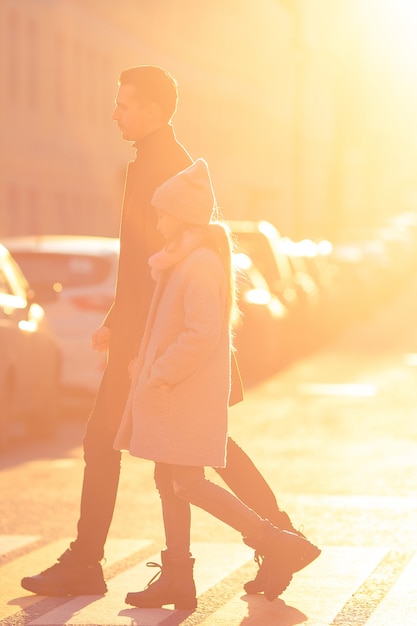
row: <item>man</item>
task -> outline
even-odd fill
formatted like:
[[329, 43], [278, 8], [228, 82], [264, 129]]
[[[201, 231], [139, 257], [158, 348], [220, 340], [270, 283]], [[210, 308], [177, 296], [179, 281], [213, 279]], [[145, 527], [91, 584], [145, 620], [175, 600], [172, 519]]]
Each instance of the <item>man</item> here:
[[[193, 162], [187, 151], [176, 139], [171, 121], [177, 106], [177, 86], [175, 81], [166, 71], [154, 66], [139, 66], [123, 71], [119, 79], [119, 86], [113, 118], [117, 123], [124, 139], [134, 143], [137, 153], [136, 159], [128, 164], [120, 231], [120, 253], [115, 300], [102, 325], [92, 336], [92, 348], [99, 351], [108, 351], [108, 361], [87, 426], [83, 443], [85, 464], [80, 511], [76, 539], [54, 565], [38, 575], [22, 578], [22, 587], [40, 595], [77, 595], [104, 594], [107, 589], [100, 562], [104, 555], [104, 548], [114, 509], [120, 472], [120, 453], [112, 447], [127, 398], [130, 383], [128, 368], [139, 347], [153, 288], [148, 261], [149, 257], [164, 245], [156, 226], [156, 213], [151, 207], [151, 199], [156, 188], [166, 180], [189, 166]], [[218, 471], [223, 479], [239, 498], [259, 514], [283, 530], [294, 530], [287, 515], [279, 510], [273, 493], [245, 453], [230, 439], [228, 443], [226, 468]], [[238, 402], [242, 396], [239, 376], [235, 370], [231, 403]], [[261, 575], [256, 585], [252, 585], [251, 591], [263, 591]]]

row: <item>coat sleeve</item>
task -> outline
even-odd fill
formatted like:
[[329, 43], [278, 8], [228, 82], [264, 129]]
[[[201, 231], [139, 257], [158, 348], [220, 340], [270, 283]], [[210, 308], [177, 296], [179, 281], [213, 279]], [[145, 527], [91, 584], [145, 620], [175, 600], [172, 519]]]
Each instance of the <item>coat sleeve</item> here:
[[108, 327], [111, 328], [112, 322], [112, 320], [114, 316], [113, 312], [115, 304], [114, 305], [114, 301], [107, 313], [103, 321], [103, 325]]
[[207, 258], [200, 259], [193, 263], [184, 293], [184, 328], [175, 341], [169, 345], [165, 352], [156, 359], [151, 369], [149, 381], [150, 386], [168, 385], [173, 386], [193, 373], [217, 347], [221, 334], [227, 326], [226, 297], [226, 275], [217, 256], [214, 262], [207, 262]]

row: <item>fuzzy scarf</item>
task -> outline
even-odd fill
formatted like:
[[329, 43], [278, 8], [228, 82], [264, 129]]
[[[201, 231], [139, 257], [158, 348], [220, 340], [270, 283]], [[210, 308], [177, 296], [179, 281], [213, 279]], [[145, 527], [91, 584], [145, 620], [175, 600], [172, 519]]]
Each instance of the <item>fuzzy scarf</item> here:
[[171, 267], [179, 262], [191, 253], [193, 250], [202, 245], [203, 239], [202, 235], [200, 232], [192, 230], [187, 230], [182, 233], [181, 238], [173, 250], [170, 250], [170, 244], [169, 244], [149, 258], [148, 262], [151, 269], [152, 278], [157, 281], [163, 271]]

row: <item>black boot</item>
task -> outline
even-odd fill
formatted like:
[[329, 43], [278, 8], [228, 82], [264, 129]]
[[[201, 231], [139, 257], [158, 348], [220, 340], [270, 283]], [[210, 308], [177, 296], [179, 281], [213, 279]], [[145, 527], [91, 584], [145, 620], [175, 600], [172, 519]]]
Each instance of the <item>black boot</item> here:
[[[254, 580], [249, 581], [244, 584], [244, 589], [247, 594], [257, 594], [263, 592], [267, 583], [268, 575], [266, 569], [262, 567], [263, 556], [257, 552], [255, 552], [254, 558], [258, 566], [258, 570]], [[273, 520], [269, 520], [276, 526], [282, 530], [289, 531], [296, 534], [301, 537], [305, 538], [305, 536], [299, 531], [295, 529], [287, 513], [279, 510]], [[290, 577], [287, 584], [288, 585], [292, 579]], [[282, 588], [281, 594], [284, 590]]]
[[107, 587], [104, 580], [102, 567], [99, 562], [86, 562], [79, 558], [72, 550], [68, 549], [58, 560], [56, 564], [37, 575], [26, 577], [21, 580], [21, 584], [23, 588], [37, 594], [47, 596], [88, 595], [102, 595], [106, 593]]
[[306, 566], [319, 556], [321, 550], [308, 541], [303, 535], [281, 530], [265, 520], [262, 524], [262, 529], [258, 536], [245, 538], [245, 543], [255, 549], [258, 553], [263, 555], [259, 576], [266, 598], [271, 601], [279, 596], [286, 588], [290, 582], [293, 574]]
[[[258, 566], [258, 570], [254, 579], [249, 581], [243, 585], [244, 589], [247, 594], [256, 594], [264, 592], [266, 585], [268, 581], [269, 575], [268, 571], [262, 567], [263, 561], [263, 556], [256, 551], [255, 550], [254, 559]], [[286, 587], [290, 583], [292, 576], [288, 580]], [[284, 590], [286, 589], [282, 589], [281, 594]]]
[[152, 566], [157, 566], [161, 568], [156, 576], [160, 576], [156, 581], [154, 576], [143, 591], [128, 593], [125, 600], [127, 604], [141, 608], [159, 608], [167, 604], [174, 604], [175, 609], [190, 610], [197, 608], [196, 591], [193, 574], [194, 559], [190, 557], [179, 559], [173, 559], [167, 550], [161, 552], [162, 567], [161, 565], [153, 563], [146, 564]]
[[269, 521], [275, 526], [282, 530], [288, 531], [296, 534], [304, 538], [304, 536], [301, 532], [295, 529], [288, 514], [284, 511], [278, 511], [276, 515], [273, 516], [273, 518], [268, 518], [268, 522]]

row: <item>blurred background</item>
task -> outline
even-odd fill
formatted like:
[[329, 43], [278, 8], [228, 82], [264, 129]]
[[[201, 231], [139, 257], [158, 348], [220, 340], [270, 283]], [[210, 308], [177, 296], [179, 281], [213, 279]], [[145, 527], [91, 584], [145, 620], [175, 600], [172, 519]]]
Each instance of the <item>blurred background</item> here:
[[416, 47], [417, 9], [413, 0], [260, 0], [256, 3], [242, 0], [47, 0], [0, 0], [0, 98], [2, 105], [0, 159], [0, 233], [4, 235], [58, 233], [117, 235], [126, 160], [134, 157], [134, 151], [122, 140], [111, 118], [120, 70], [135, 64], [156, 64], [167, 68], [179, 81], [180, 103], [174, 123], [178, 137], [195, 157], [202, 156], [209, 161], [219, 202], [228, 219], [267, 219], [287, 236], [331, 238], [343, 228], [361, 226], [399, 212], [417, 210], [416, 154], [417, 150], [417, 51]]
[[[109, 606], [98, 601], [62, 604], [62, 620], [55, 613], [41, 614], [59, 605], [21, 596], [20, 579], [23, 569], [40, 571], [69, 544], [83, 471], [81, 435], [105, 366], [106, 355], [91, 351], [90, 335], [102, 322], [113, 299], [119, 251], [118, 232], [126, 165], [136, 154], [111, 119], [121, 70], [140, 64], [162, 65], [178, 80], [180, 99], [174, 125], [178, 138], [194, 156], [208, 160], [218, 202], [239, 244], [234, 259], [238, 276], [240, 317], [235, 327], [235, 346], [247, 397], [231, 416], [231, 432], [260, 469], [297, 526], [324, 550], [318, 567], [274, 607], [236, 601], [245, 568], [225, 568], [235, 536], [193, 513], [194, 540], [206, 542], [208, 571], [220, 571], [221, 578], [200, 597], [195, 622], [234, 624], [307, 623], [416, 625], [417, 429], [417, 0], [0, 0], [0, 525], [0, 623], [55, 623], [108, 621]], [[153, 485], [151, 464], [142, 465], [141, 489], [137, 485], [137, 460], [127, 457], [114, 521], [106, 575], [124, 574], [144, 557], [136, 538], [160, 542], [160, 504]], [[135, 616], [117, 606], [117, 623], [134, 623]], [[172, 625], [177, 617], [160, 617]]]
[[320, 347], [397, 296], [414, 281], [417, 253], [417, 4], [409, 0], [199, 0], [0, 0], [0, 242], [6, 247], [0, 249], [0, 441], [16, 416], [25, 415], [33, 431], [53, 432], [60, 405], [90, 407], [105, 365], [105, 357], [90, 350], [90, 334], [100, 325], [113, 298], [118, 256], [118, 231], [126, 164], [136, 156], [132, 146], [122, 140], [116, 124], [111, 119], [121, 70], [141, 63], [164, 66], [178, 80], [180, 101], [173, 123], [178, 137], [194, 158], [203, 157], [209, 162], [218, 202], [239, 243], [235, 261], [239, 276], [241, 319], [235, 330], [238, 359], [247, 386]]

